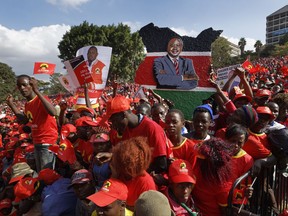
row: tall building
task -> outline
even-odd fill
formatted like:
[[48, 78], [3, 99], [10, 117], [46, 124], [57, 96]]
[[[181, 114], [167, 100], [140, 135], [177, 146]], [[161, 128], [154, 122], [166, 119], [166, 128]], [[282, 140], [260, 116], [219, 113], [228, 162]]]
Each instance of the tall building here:
[[284, 34], [288, 33], [288, 5], [287, 5], [282, 8], [276, 11], [270, 15], [266, 17], [266, 43], [267, 45], [278, 44], [278, 43], [280, 39]]
[[230, 55], [232, 57], [239, 56], [241, 54], [241, 50], [240, 50], [239, 46], [229, 41], [228, 40], [229, 44], [230, 48], [231, 48]]

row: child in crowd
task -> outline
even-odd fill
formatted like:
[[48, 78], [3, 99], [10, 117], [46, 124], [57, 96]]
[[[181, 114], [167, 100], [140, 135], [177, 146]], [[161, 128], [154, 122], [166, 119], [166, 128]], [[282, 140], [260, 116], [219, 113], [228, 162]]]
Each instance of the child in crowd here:
[[196, 182], [196, 179], [193, 173], [191, 164], [187, 161], [180, 159], [176, 159], [178, 160], [173, 161], [169, 168], [168, 177], [169, 175], [169, 185], [164, 192], [165, 196], [168, 198], [170, 206], [176, 216], [187, 216], [195, 214], [196, 216], [197, 212], [194, 202], [192, 198], [191, 193]]
[[93, 134], [90, 139], [89, 141], [92, 145], [93, 147], [93, 151], [92, 162], [91, 167], [94, 179], [96, 183], [96, 188], [99, 189], [103, 186], [104, 181], [111, 177], [111, 171], [109, 165], [109, 161], [103, 161], [107, 159], [106, 157], [102, 157], [99, 153], [108, 153], [111, 151], [111, 147], [112, 147], [110, 142], [109, 135], [105, 133], [99, 133], [97, 134]]
[[190, 163], [194, 163], [191, 161], [195, 160], [195, 156], [194, 149], [195, 142], [194, 141], [183, 136], [182, 137], [181, 131], [185, 121], [184, 116], [184, 114], [179, 110], [175, 109], [171, 109], [166, 116], [165, 125], [166, 123], [166, 132], [167, 136], [172, 143], [173, 147], [172, 146], [173, 156], [174, 158], [181, 159], [188, 161], [190, 161]]

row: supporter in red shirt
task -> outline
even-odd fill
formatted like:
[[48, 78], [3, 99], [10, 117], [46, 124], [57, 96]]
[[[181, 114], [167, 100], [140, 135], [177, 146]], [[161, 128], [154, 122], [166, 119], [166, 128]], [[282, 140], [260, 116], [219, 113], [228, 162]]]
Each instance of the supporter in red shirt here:
[[151, 152], [147, 143], [147, 138], [141, 137], [135, 137], [121, 142], [113, 148], [112, 154], [113, 152], [112, 160], [110, 165], [112, 172], [112, 178], [116, 178], [121, 180], [127, 185], [128, 191], [127, 205], [128, 209], [133, 210], [135, 202], [142, 193], [149, 190], [156, 190], [156, 186], [152, 177], [146, 171], [149, 166], [151, 159]]
[[173, 162], [169, 167], [169, 171], [168, 174], [170, 183], [168, 188], [164, 192], [165, 196], [168, 198], [170, 206], [176, 216], [187, 216], [195, 214], [196, 216], [196, 211], [193, 200], [191, 196], [191, 193], [196, 182], [196, 179], [192, 171], [192, 167], [189, 162], [184, 160], [178, 159]]
[[[245, 127], [242, 126], [238, 124], [231, 124], [233, 125], [229, 125], [226, 131], [225, 138], [227, 142], [231, 144], [231, 152], [232, 156], [231, 160], [232, 168], [231, 179], [232, 183], [234, 183], [236, 179], [240, 177], [250, 170], [253, 165], [254, 161], [252, 157], [243, 150], [242, 148], [248, 137], [248, 133]], [[245, 197], [245, 195], [251, 195], [252, 193], [251, 188], [250, 190], [249, 184], [251, 184], [251, 180], [252, 179], [248, 178], [248, 181], [243, 181], [234, 191], [233, 203], [236, 204], [242, 204], [243, 201]], [[247, 204], [247, 199], [246, 202]]]
[[152, 155], [152, 161], [149, 168], [149, 172], [155, 171], [155, 173], [161, 173], [167, 171], [167, 160], [172, 152], [168, 143], [168, 139], [165, 134], [164, 130], [155, 122], [150, 119], [146, 116], [133, 114], [130, 108], [130, 101], [124, 97], [119, 95], [110, 100], [107, 104], [107, 115], [112, 128], [116, 130], [119, 133], [117, 134], [122, 136], [122, 140], [126, 140], [130, 138], [135, 137], [142, 136], [148, 138], [148, 142], [151, 149]]
[[245, 143], [243, 147], [243, 151], [244, 150], [256, 160], [253, 167], [253, 176], [257, 175], [260, 171], [262, 166], [266, 166], [270, 164], [275, 164], [276, 160], [275, 156], [271, 154], [269, 143], [267, 136], [264, 132], [264, 131], [268, 124], [270, 120], [274, 118], [273, 114], [269, 108], [264, 106], [259, 106], [256, 110], [259, 119], [258, 120], [255, 124], [251, 125], [248, 130], [249, 134], [248, 139]]
[[205, 141], [199, 146], [198, 151], [199, 156], [197, 160], [196, 164], [194, 168], [194, 173], [196, 177], [197, 182], [192, 192], [192, 196], [195, 202], [197, 208], [199, 209], [203, 216], [217, 216], [226, 215], [227, 198], [232, 184], [230, 180], [231, 172], [231, 167], [230, 162], [231, 158], [229, 149], [227, 144], [223, 140], [215, 138], [210, 139]]
[[36, 79], [32, 78], [27, 75], [21, 75], [17, 77], [17, 86], [21, 94], [25, 97], [27, 101], [25, 105], [25, 109], [24, 114], [20, 112], [13, 102], [13, 98], [11, 94], [7, 98], [7, 103], [17, 117], [18, 121], [25, 124], [31, 121], [32, 135], [33, 142], [35, 146], [35, 150], [34, 150], [37, 169], [38, 172], [44, 168], [54, 168], [55, 161], [55, 157], [53, 153], [48, 150], [49, 146], [56, 143], [58, 136], [57, 126], [55, 117], [56, 113], [56, 109], [50, 102], [50, 100], [39, 91]]
[[87, 168], [90, 163], [92, 158], [93, 152], [93, 147], [89, 141], [94, 132], [93, 127], [95, 127], [99, 125], [96, 121], [93, 121], [91, 117], [85, 116], [83, 116], [76, 120], [75, 125], [78, 138], [78, 140], [73, 143], [73, 145], [76, 151], [78, 151], [81, 155], [84, 163], [83, 165]]
[[202, 105], [197, 107], [196, 108], [193, 113], [193, 120], [192, 118], [194, 130], [190, 133], [183, 135], [194, 142], [195, 144], [200, 143], [205, 140], [206, 140], [210, 139], [210, 135], [208, 134], [209, 128], [213, 120], [213, 113], [211, 108], [210, 105], [206, 104]]
[[255, 124], [251, 125], [249, 129], [248, 130], [249, 134], [248, 139], [245, 143], [243, 147], [243, 149], [255, 159], [265, 158], [271, 155], [271, 151], [269, 149], [269, 145], [268, 141], [267, 136], [264, 132], [264, 130], [269, 122], [272, 117], [273, 119], [273, 115], [271, 111], [268, 107], [259, 107], [255, 110], [258, 114], [258, 120]]
[[181, 159], [185, 160], [191, 163], [195, 157], [194, 147], [195, 143], [193, 141], [182, 136], [181, 131], [181, 130], [184, 125], [185, 119], [184, 120], [184, 115], [181, 111], [176, 109], [172, 109], [167, 113], [165, 123], [166, 121], [166, 132], [169, 139], [172, 143], [173, 145], [172, 149], [174, 158]]
[[151, 114], [153, 122], [154, 121], [158, 124], [163, 128], [165, 128], [165, 117], [166, 115], [168, 110], [166, 108], [163, 104], [159, 103], [155, 103], [151, 109]]

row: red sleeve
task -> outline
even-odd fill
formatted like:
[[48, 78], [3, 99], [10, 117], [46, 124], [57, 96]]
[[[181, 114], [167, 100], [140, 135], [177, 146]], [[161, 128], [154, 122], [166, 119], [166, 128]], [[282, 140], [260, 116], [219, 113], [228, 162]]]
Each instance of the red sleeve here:
[[250, 135], [247, 140], [243, 147], [243, 151], [244, 149], [254, 160], [264, 158], [266, 158], [271, 155], [270, 149], [269, 151], [256, 137]]
[[151, 127], [149, 139], [149, 143], [150, 145], [153, 149], [152, 157], [155, 158], [161, 156], [167, 156], [168, 152], [167, 151], [168, 144], [167, 143], [168, 141], [165, 134], [164, 130], [159, 126], [160, 127]]
[[230, 99], [229, 101], [224, 104], [224, 105], [226, 109], [227, 113], [232, 113], [237, 109], [234, 104]]

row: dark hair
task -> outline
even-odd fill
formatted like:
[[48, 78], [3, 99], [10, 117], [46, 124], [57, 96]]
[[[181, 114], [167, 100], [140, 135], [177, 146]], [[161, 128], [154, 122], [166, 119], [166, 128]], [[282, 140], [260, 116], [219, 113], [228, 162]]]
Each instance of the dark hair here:
[[96, 49], [97, 53], [98, 51], [98, 50], [96, 46], [92, 46], [90, 47], [89, 47], [88, 51], [91, 49]]
[[200, 168], [203, 175], [203, 178], [208, 181], [219, 184], [229, 181], [231, 173], [231, 165], [230, 160], [231, 158], [230, 153], [229, 146], [226, 142], [221, 139], [217, 138], [211, 138], [211, 139], [204, 141], [199, 148], [199, 153], [206, 159], [200, 159]]
[[168, 111], [167, 115], [170, 113], [175, 113], [179, 114], [179, 115], [181, 119], [181, 121], [185, 121], [184, 115], [182, 111], [177, 109], [172, 109]]
[[[140, 104], [136, 107], [136, 114], [141, 114], [150, 116], [151, 114], [151, 105], [148, 103], [145, 102]], [[141, 111], [145, 111], [146, 112], [141, 112]]]
[[211, 116], [211, 114], [208, 109], [202, 108], [203, 107], [200, 107], [196, 108], [193, 112], [193, 119], [197, 113], [208, 113], [211, 120], [214, 118]]
[[151, 111], [159, 107], [164, 107], [165, 110], [167, 110], [167, 109], [164, 104], [160, 103], [156, 103], [152, 106]]
[[24, 78], [31, 79], [31, 77], [29, 75], [23, 74], [21, 75], [20, 75], [16, 77], [17, 79], [17, 80], [21, 78]]
[[245, 127], [239, 124], [234, 123], [230, 125], [229, 125], [226, 130], [225, 137], [227, 139], [229, 139], [236, 135], [243, 134], [245, 135], [245, 142], [246, 142], [248, 137], [248, 133]]

